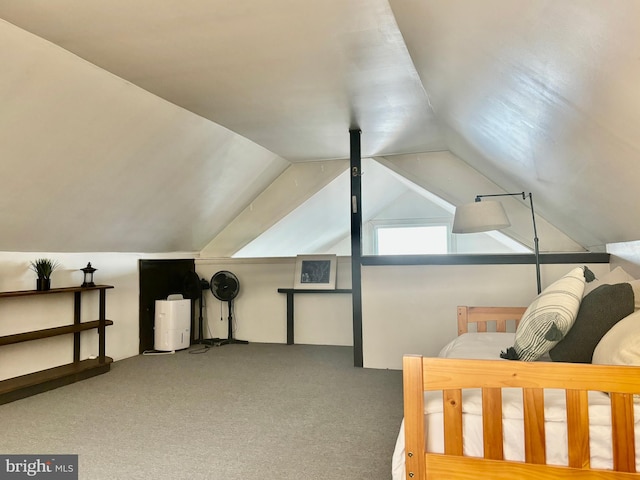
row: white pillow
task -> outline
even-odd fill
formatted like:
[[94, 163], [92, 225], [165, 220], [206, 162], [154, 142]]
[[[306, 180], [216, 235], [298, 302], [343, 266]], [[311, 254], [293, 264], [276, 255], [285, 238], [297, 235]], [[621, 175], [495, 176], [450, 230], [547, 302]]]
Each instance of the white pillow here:
[[592, 359], [592, 364], [617, 365], [640, 365], [640, 311], [636, 311], [618, 322], [605, 334], [595, 348]]
[[524, 361], [534, 361], [546, 353], [558, 343], [566, 334], [572, 326], [576, 318], [582, 298], [585, 284], [583, 268], [577, 267], [542, 291], [533, 301], [526, 310], [516, 331], [513, 349], [509, 348], [502, 358], [516, 359]]
[[468, 332], [457, 337], [439, 351], [438, 357], [444, 358], [473, 359], [500, 359], [499, 355], [500, 351], [513, 344], [514, 338], [514, 333], [494, 332]]
[[600, 278], [586, 284], [584, 290], [583, 296], [585, 296], [600, 285], [607, 284], [611, 285], [613, 284], [629, 282], [635, 280], [632, 276], [625, 271], [622, 267], [618, 266]]

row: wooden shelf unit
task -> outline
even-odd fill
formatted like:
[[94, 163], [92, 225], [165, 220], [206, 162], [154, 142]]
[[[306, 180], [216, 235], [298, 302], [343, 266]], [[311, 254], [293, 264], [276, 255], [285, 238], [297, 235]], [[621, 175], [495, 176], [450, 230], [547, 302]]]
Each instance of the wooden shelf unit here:
[[[8, 345], [62, 335], [73, 334], [73, 362], [48, 369], [0, 381], [0, 404], [3, 404], [101, 374], [109, 371], [112, 358], [106, 356], [105, 340], [106, 326], [113, 325], [113, 321], [106, 319], [106, 290], [115, 287], [108, 285], [97, 285], [92, 287], [73, 287], [57, 288], [44, 291], [30, 290], [7, 292], [0, 292], [0, 299], [31, 296], [49, 295], [73, 293], [74, 301], [74, 318], [72, 324], [2, 336], [0, 336], [0, 346]], [[97, 358], [80, 360], [80, 332], [97, 328], [99, 350]], [[82, 293], [99, 290], [99, 305], [98, 320], [81, 322], [81, 301]]]

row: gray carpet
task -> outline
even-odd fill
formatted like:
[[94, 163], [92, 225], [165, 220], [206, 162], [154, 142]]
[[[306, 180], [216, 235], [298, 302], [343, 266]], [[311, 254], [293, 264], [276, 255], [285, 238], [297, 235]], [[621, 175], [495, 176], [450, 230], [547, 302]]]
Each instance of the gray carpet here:
[[113, 363], [110, 373], [45, 393], [0, 406], [0, 454], [79, 454], [79, 478], [85, 480], [192, 479], [259, 480], [318, 479], [329, 480], [390, 480], [391, 457], [402, 416], [402, 372], [354, 368], [352, 347], [251, 344], [216, 347], [203, 354], [192, 354], [187, 351], [165, 356], [140, 356]]

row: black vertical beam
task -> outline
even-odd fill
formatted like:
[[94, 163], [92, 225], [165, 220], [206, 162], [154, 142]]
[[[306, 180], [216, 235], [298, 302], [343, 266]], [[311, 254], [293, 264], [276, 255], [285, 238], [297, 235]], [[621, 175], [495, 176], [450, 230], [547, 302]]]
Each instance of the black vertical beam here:
[[353, 329], [354, 355], [354, 367], [363, 367], [362, 320], [361, 262], [362, 252], [362, 231], [361, 194], [361, 150], [360, 137], [361, 133], [359, 129], [351, 129], [350, 134], [350, 142], [351, 200], [350, 204], [351, 216], [351, 249], [352, 283]]
[[99, 339], [98, 341], [99, 345], [98, 360], [100, 364], [105, 363], [106, 347], [105, 349], [106, 331], [106, 288], [100, 288], [99, 293], [99, 324], [98, 329]]
[[[79, 325], [81, 322], [81, 292], [74, 292], [74, 325]], [[76, 363], [80, 361], [80, 332], [74, 332], [74, 362]]]
[[292, 345], [295, 343], [294, 340], [294, 296], [293, 292], [287, 292], [287, 345]]

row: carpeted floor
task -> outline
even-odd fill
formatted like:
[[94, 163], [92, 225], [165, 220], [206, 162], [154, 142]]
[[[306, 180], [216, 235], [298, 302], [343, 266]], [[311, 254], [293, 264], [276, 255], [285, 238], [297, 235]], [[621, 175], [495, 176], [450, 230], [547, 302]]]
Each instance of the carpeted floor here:
[[252, 344], [215, 347], [201, 355], [185, 351], [163, 356], [139, 356], [114, 363], [109, 373], [35, 396], [0, 406], [0, 454], [79, 454], [79, 478], [83, 480], [196, 480], [200, 479], [257, 480], [321, 479], [326, 480], [388, 480], [391, 476], [391, 456], [402, 417], [402, 377], [400, 371], [353, 368], [353, 353], [350, 347], [295, 345]]

